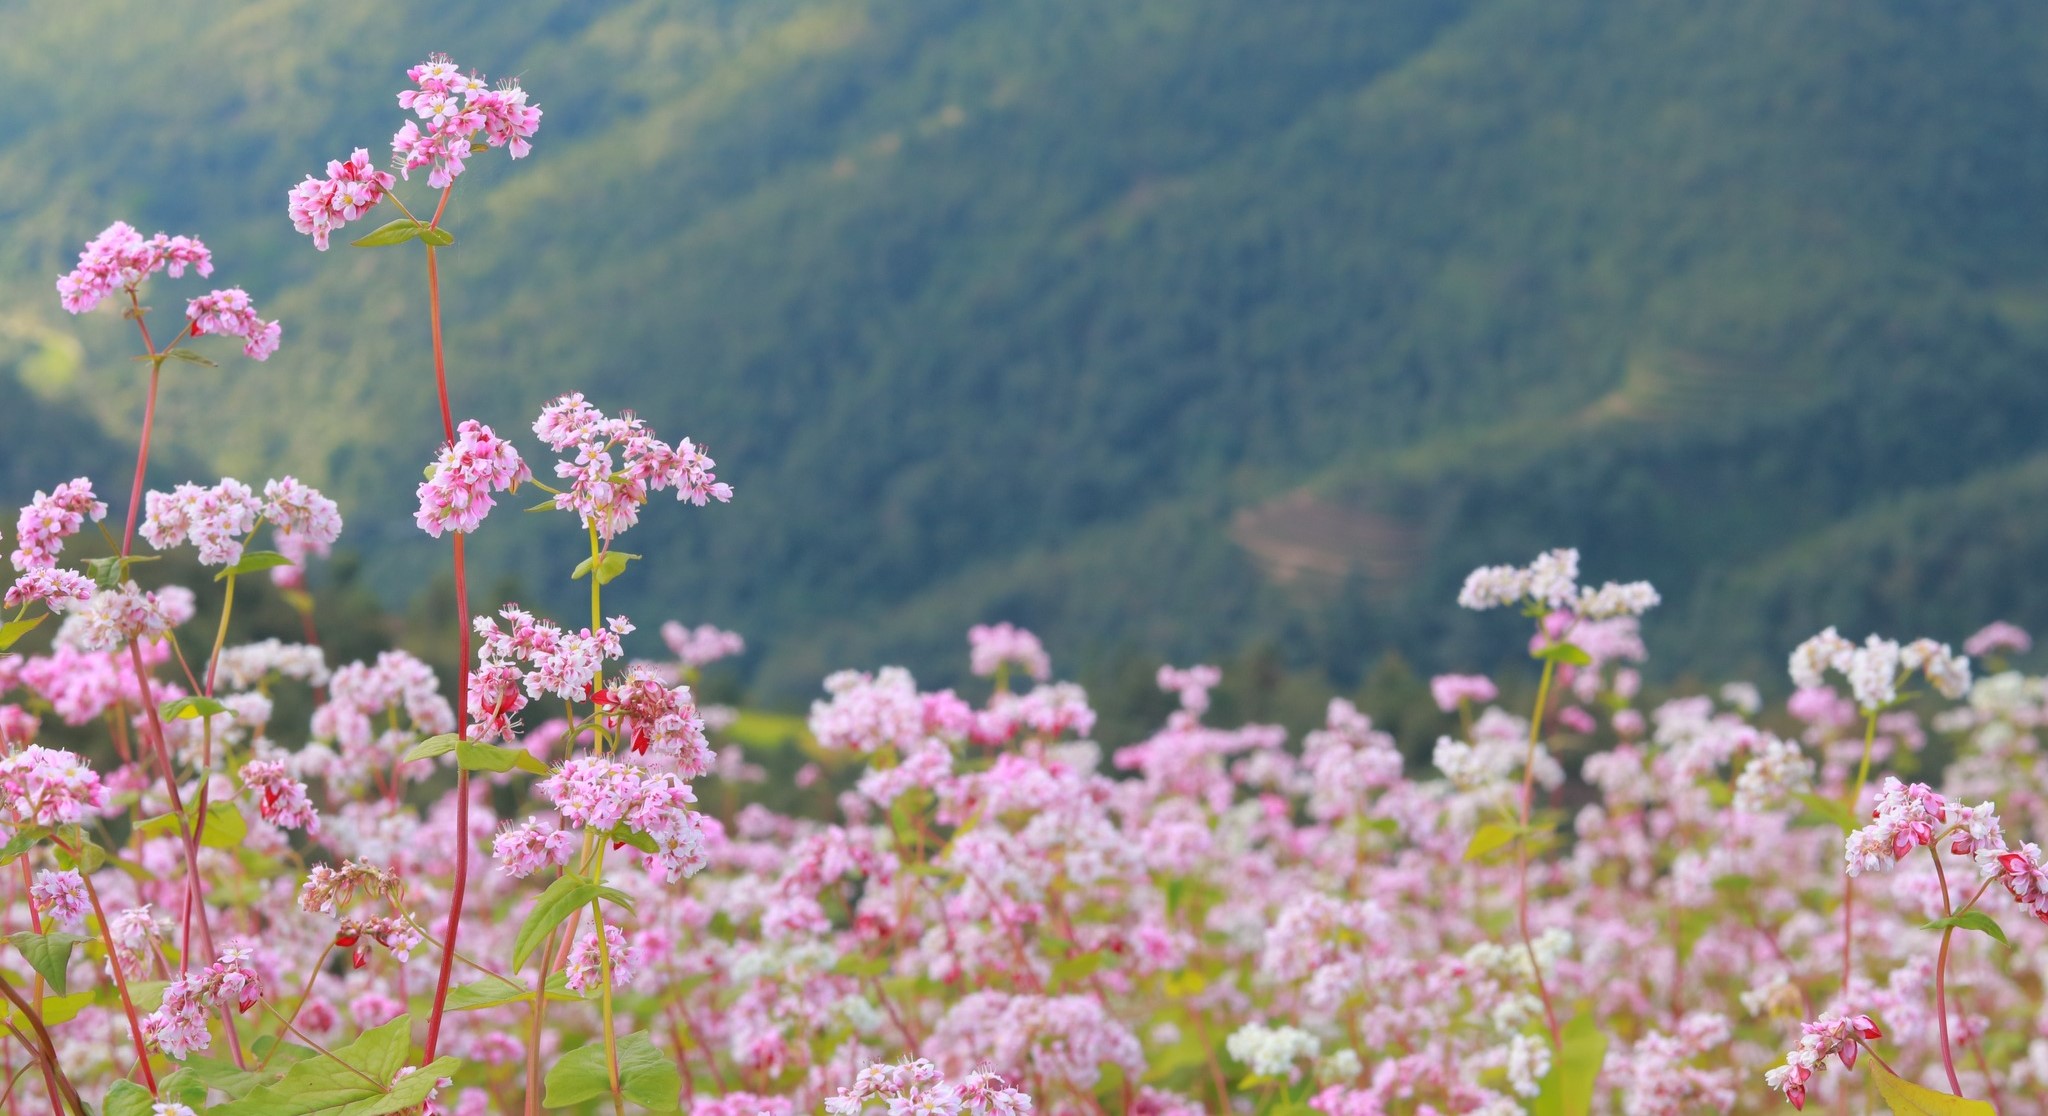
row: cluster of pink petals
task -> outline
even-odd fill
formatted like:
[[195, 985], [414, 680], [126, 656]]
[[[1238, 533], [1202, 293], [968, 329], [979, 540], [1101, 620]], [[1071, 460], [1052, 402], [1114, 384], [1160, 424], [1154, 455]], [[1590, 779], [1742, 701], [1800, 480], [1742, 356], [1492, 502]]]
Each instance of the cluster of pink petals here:
[[1184, 712], [1197, 718], [1208, 710], [1210, 703], [1210, 691], [1220, 684], [1222, 676], [1220, 669], [1212, 665], [1198, 665], [1186, 668], [1177, 668], [1162, 664], [1157, 673], [1157, 684], [1161, 690], [1177, 695]]
[[69, 751], [32, 745], [0, 759], [0, 818], [12, 826], [54, 826], [84, 822], [90, 811], [97, 811], [106, 801], [106, 791], [99, 777], [81, 757]]
[[486, 616], [474, 617], [473, 628], [479, 639], [479, 669], [471, 675], [495, 696], [493, 706], [482, 710], [472, 701], [472, 721], [496, 738], [509, 738], [512, 725], [506, 719], [524, 703], [510, 700], [510, 671], [519, 669], [513, 664], [527, 665], [519, 677], [530, 698], [551, 695], [572, 701], [588, 699], [598, 684], [605, 662], [623, 655], [620, 637], [633, 629], [623, 618], [613, 618], [604, 629], [568, 632], [549, 621], [540, 620], [513, 604], [498, 611], [506, 627]]
[[[346, 755], [362, 755], [377, 746], [379, 730], [402, 711], [415, 733], [433, 735], [454, 730], [455, 716], [431, 667], [402, 650], [381, 652], [373, 663], [353, 662], [333, 672], [328, 681], [328, 700], [315, 709], [310, 730], [316, 738], [340, 742]], [[403, 746], [409, 746], [413, 739], [406, 738]]]
[[252, 952], [247, 947], [231, 946], [221, 952], [218, 959], [198, 974], [184, 973], [164, 989], [161, 1006], [141, 1019], [142, 1038], [174, 1060], [182, 1060], [193, 1052], [209, 1047], [208, 1014], [216, 1008], [231, 1003], [244, 1013], [262, 997], [262, 981], [252, 964]]
[[367, 966], [370, 956], [369, 944], [373, 942], [384, 947], [398, 962], [409, 960], [412, 950], [424, 941], [424, 935], [409, 919], [395, 915], [384, 915], [363, 919], [342, 917], [334, 939], [335, 947], [351, 950], [352, 968], [361, 969]]
[[216, 290], [188, 302], [187, 313], [193, 335], [213, 334], [243, 338], [245, 355], [257, 361], [264, 361], [277, 350], [281, 336], [281, 324], [277, 320], [265, 321], [255, 312], [250, 296], [241, 287]]
[[1807, 1082], [1829, 1056], [1837, 1056], [1845, 1069], [1854, 1068], [1861, 1042], [1881, 1038], [1881, 1032], [1868, 1015], [1845, 1016], [1829, 1012], [1802, 1026], [1802, 1036], [1797, 1046], [1787, 1054], [1785, 1064], [1767, 1071], [1765, 1076], [1768, 1087], [1782, 1092], [1795, 1108], [1803, 1109]]
[[661, 626], [660, 634], [671, 652], [684, 666], [700, 668], [720, 659], [745, 653], [745, 640], [737, 633], [720, 629], [710, 623], [688, 628], [676, 621], [668, 621]]
[[603, 969], [608, 963], [611, 988], [616, 989], [631, 985], [636, 978], [639, 956], [617, 925], [606, 924], [603, 929], [608, 960], [600, 955], [597, 936], [594, 931], [585, 931], [570, 950], [565, 969], [567, 987], [578, 992], [595, 991], [604, 987]]
[[546, 405], [534, 425], [534, 433], [556, 453], [575, 447], [575, 459], [556, 463], [555, 475], [571, 482], [567, 490], [554, 497], [555, 507], [575, 511], [584, 527], [594, 527], [603, 540], [612, 540], [636, 523], [640, 509], [648, 502], [650, 492], [674, 488], [678, 497], [702, 508], [710, 499], [728, 503], [734, 493], [730, 485], [716, 480], [715, 462], [688, 438], [674, 447], [654, 437], [641, 420], [633, 416], [609, 417], [587, 402], [580, 393], [567, 394]]
[[527, 94], [514, 81], [492, 89], [479, 75], [464, 75], [448, 56], [438, 54], [406, 72], [417, 88], [398, 93], [399, 107], [412, 110], [426, 126], [408, 120], [393, 138], [393, 151], [402, 161], [403, 172], [430, 166], [429, 185], [439, 190], [450, 186], [462, 172], [481, 132], [485, 147], [506, 147], [512, 159], [522, 158], [530, 152], [529, 140], [539, 127], [542, 110], [527, 103]]
[[853, 1083], [825, 1101], [827, 1116], [861, 1116], [871, 1105], [883, 1108], [891, 1116], [1020, 1116], [1033, 1110], [1032, 1097], [1007, 1085], [1000, 1075], [979, 1071], [967, 1074], [958, 1085], [950, 1084], [936, 1065], [923, 1058], [896, 1064], [872, 1063], [860, 1070]]
[[77, 533], [88, 520], [98, 522], [107, 514], [107, 505], [97, 499], [89, 478], [79, 477], [59, 485], [47, 494], [38, 490], [17, 515], [18, 546], [9, 556], [16, 571], [26, 572], [53, 567], [63, 549], [64, 540]]
[[1433, 677], [1430, 685], [1432, 697], [1438, 708], [1447, 713], [1455, 712], [1468, 702], [1474, 709], [1487, 705], [1498, 697], [1498, 689], [1491, 679], [1482, 675], [1443, 674]]
[[65, 931], [74, 932], [82, 928], [91, 909], [90, 897], [82, 877], [75, 869], [37, 871], [30, 889], [31, 904], [43, 918]]
[[114, 589], [101, 589], [86, 603], [73, 609], [78, 644], [85, 650], [107, 650], [118, 647], [132, 640], [153, 642], [191, 619], [196, 609], [196, 598], [189, 588], [173, 585], [154, 591], [141, 590], [132, 580]]
[[61, 612], [90, 601], [96, 590], [94, 583], [84, 575], [58, 568], [35, 569], [20, 576], [9, 586], [0, 602], [6, 609], [19, 609], [36, 602], [42, 602], [54, 612]]
[[393, 898], [401, 892], [402, 882], [395, 870], [356, 860], [345, 860], [338, 867], [319, 863], [312, 867], [298, 894], [298, 905], [304, 912], [337, 915], [359, 897], [371, 900]]
[[1035, 680], [1046, 681], [1052, 675], [1050, 658], [1037, 636], [1008, 622], [1000, 622], [993, 625], [974, 625], [969, 632], [971, 670], [977, 675], [987, 677], [995, 675], [1004, 664], [1011, 664]]
[[597, 756], [582, 756], [569, 759], [535, 787], [538, 793], [551, 803], [567, 824], [607, 834], [620, 829], [650, 837], [658, 849], [648, 857], [650, 866], [662, 870], [669, 881], [694, 874], [706, 864], [700, 815], [689, 807], [697, 800], [688, 782], [670, 772], [657, 772]]
[[271, 761], [253, 761], [242, 766], [240, 774], [243, 784], [257, 794], [259, 815], [265, 820], [281, 828], [303, 830], [310, 833], [318, 832], [318, 814], [308, 797], [306, 784], [292, 777], [283, 763]]
[[1947, 804], [1942, 796], [1923, 783], [1903, 784], [1896, 777], [1886, 776], [1877, 797], [1872, 824], [1849, 834], [1845, 842], [1846, 875], [1856, 876], [1868, 871], [1888, 869], [1919, 847], [1931, 844], [1935, 838], [1935, 827], [1947, 821]]
[[197, 548], [200, 562], [205, 565], [231, 565], [241, 558], [244, 547], [243, 537], [253, 531], [265, 507], [248, 485], [232, 478], [225, 478], [215, 486], [205, 487], [189, 483], [180, 484], [172, 492], [150, 491], [145, 498], [146, 517], [141, 528], [142, 536], [159, 551], [190, 543]]
[[618, 739], [634, 753], [645, 754], [650, 751], [673, 762], [678, 775], [693, 779], [709, 771], [712, 754], [689, 686], [668, 687], [648, 667], [631, 666], [617, 683], [592, 695], [598, 711], [613, 722]]
[[575, 839], [571, 833], [539, 820], [531, 819], [498, 833], [492, 844], [491, 850], [501, 872], [513, 878], [525, 878], [542, 869], [566, 866], [575, 851]]
[[329, 161], [325, 180], [309, 176], [289, 193], [288, 212], [296, 231], [311, 236], [317, 248], [322, 251], [329, 249], [331, 232], [359, 218], [379, 203], [395, 183], [394, 175], [371, 166], [366, 149], [357, 148], [348, 161]]
[[115, 291], [133, 289], [153, 273], [164, 269], [174, 278], [182, 276], [187, 265], [195, 269], [201, 277], [210, 275], [213, 269], [209, 250], [198, 239], [182, 236], [173, 237], [160, 233], [146, 239], [129, 224], [118, 220], [86, 244], [73, 271], [57, 280], [56, 287], [63, 308], [74, 314], [88, 312]]
[[458, 426], [456, 441], [443, 447], [417, 491], [419, 505], [415, 520], [420, 529], [437, 538], [446, 530], [465, 533], [474, 531], [495, 505], [493, 493], [513, 491], [533, 476], [512, 445], [497, 438], [490, 428], [475, 420], [466, 420]]
[[1965, 641], [1963, 647], [1967, 655], [1978, 657], [2004, 652], [2024, 654], [2032, 648], [2032, 638], [2027, 631], [2006, 621], [1995, 621], [1976, 632]]

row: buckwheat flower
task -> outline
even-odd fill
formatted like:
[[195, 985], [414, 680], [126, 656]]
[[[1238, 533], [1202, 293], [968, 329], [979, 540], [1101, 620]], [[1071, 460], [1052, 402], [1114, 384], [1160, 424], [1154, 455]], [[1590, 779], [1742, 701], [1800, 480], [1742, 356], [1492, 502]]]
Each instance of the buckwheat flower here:
[[1802, 1036], [1797, 1046], [1786, 1055], [1786, 1063], [1765, 1072], [1766, 1086], [1783, 1093], [1796, 1109], [1803, 1109], [1807, 1083], [1829, 1056], [1838, 1056], [1845, 1069], [1852, 1068], [1857, 1058], [1859, 1042], [1881, 1038], [1881, 1032], [1867, 1015], [1844, 1016], [1825, 1012], [1813, 1022], [1802, 1024]]
[[263, 494], [262, 514], [281, 535], [290, 535], [306, 544], [321, 548], [322, 553], [337, 540], [343, 526], [336, 503], [313, 488], [288, 475], [265, 483]]
[[336, 915], [353, 901], [359, 891], [372, 900], [394, 897], [399, 891], [402, 882], [394, 871], [350, 859], [337, 867], [321, 864], [312, 866], [299, 894], [298, 905], [304, 912]]
[[528, 820], [520, 825], [501, 832], [492, 843], [492, 856], [498, 862], [499, 870], [514, 878], [525, 878], [546, 868], [566, 866], [574, 850], [574, 837], [569, 833], [537, 820]]
[[456, 441], [442, 448], [425, 481], [418, 486], [419, 507], [415, 521], [421, 529], [437, 539], [445, 529], [465, 533], [474, 531], [494, 505], [493, 493], [514, 490], [533, 476], [512, 446], [496, 437], [489, 427], [470, 419], [458, 425]]
[[708, 623], [690, 629], [675, 621], [668, 621], [661, 626], [662, 638], [676, 658], [686, 666], [700, 668], [719, 659], [745, 653], [745, 640], [737, 633], [722, 630]]
[[1577, 549], [1564, 548], [1548, 551], [1541, 555], [1529, 566], [1527, 595], [1536, 602], [1552, 609], [1568, 608], [1578, 596], [1577, 583], [1579, 556]]
[[1040, 640], [1032, 633], [1006, 621], [992, 625], [976, 625], [969, 630], [971, 670], [978, 676], [987, 677], [995, 675], [1005, 663], [1012, 664], [1034, 679], [1042, 682], [1049, 680], [1051, 673], [1050, 660]]
[[252, 761], [241, 768], [240, 776], [245, 786], [257, 793], [259, 814], [265, 820], [281, 828], [303, 830], [309, 833], [318, 833], [318, 816], [307, 795], [307, 785], [289, 775], [282, 762]]
[[1960, 699], [1966, 695], [1971, 685], [1971, 674], [1969, 657], [1956, 657], [1948, 645], [1923, 637], [1908, 644], [1900, 651], [1900, 664], [1907, 673], [1922, 672], [1937, 692], [1950, 699]]
[[1990, 876], [1996, 873], [1994, 857], [2007, 849], [2001, 821], [1992, 802], [1982, 802], [1975, 806], [1952, 806], [1950, 812], [1954, 831], [1950, 851], [1957, 855], [1970, 856], [1976, 859], [1984, 875]]
[[2041, 849], [2032, 842], [1995, 854], [1995, 861], [1998, 879], [2015, 901], [2041, 921], [2048, 922], [2048, 867], [2044, 867]]
[[530, 138], [537, 132], [542, 114], [541, 108], [527, 104], [527, 92], [515, 85], [503, 89], [487, 90], [471, 95], [468, 105], [469, 109], [481, 115], [486, 144], [491, 147], [505, 147], [512, 159], [524, 158], [530, 151]]
[[[567, 987], [580, 993], [602, 987], [601, 958], [595, 931], [585, 931], [571, 950], [565, 968]], [[637, 975], [638, 953], [616, 925], [604, 926], [604, 937], [609, 957], [611, 987], [615, 989], [631, 985]]]
[[1834, 627], [1830, 627], [1800, 644], [1790, 656], [1789, 671], [1794, 685], [1801, 689], [1816, 689], [1825, 686], [1824, 674], [1829, 670], [1845, 671], [1856, 646], [1839, 635]]
[[1198, 665], [1183, 669], [1162, 664], [1157, 673], [1156, 681], [1161, 690], [1178, 695], [1183, 711], [1197, 717], [1206, 712], [1210, 704], [1209, 692], [1221, 682], [1222, 674], [1220, 668], [1210, 665]]
[[1762, 705], [1761, 693], [1752, 682], [1731, 682], [1724, 685], [1719, 692], [1721, 701], [1744, 714], [1753, 715], [1761, 709]]
[[512, 741], [519, 730], [516, 715], [528, 704], [523, 688], [525, 675], [518, 667], [504, 663], [486, 661], [470, 674], [467, 695], [470, 738], [479, 741]]
[[77, 533], [87, 520], [101, 521], [107, 513], [107, 505], [96, 498], [89, 478], [79, 477], [59, 485], [47, 494], [38, 490], [27, 505], [20, 509], [17, 519], [18, 545], [9, 557], [16, 571], [29, 572], [54, 566], [67, 538]]
[[1295, 1062], [1305, 1058], [1314, 1058], [1320, 1047], [1320, 1041], [1307, 1032], [1291, 1026], [1272, 1028], [1259, 1023], [1250, 1023], [1241, 1027], [1226, 1039], [1226, 1049], [1231, 1057], [1261, 1076], [1293, 1079], [1299, 1074]]
[[680, 776], [694, 778], [709, 770], [711, 755], [703, 724], [688, 686], [669, 688], [644, 667], [634, 665], [615, 686], [592, 696], [600, 714], [616, 718], [615, 731], [632, 752], [644, 755], [651, 748], [658, 755], [674, 759]]
[[201, 277], [212, 274], [211, 254], [198, 239], [181, 236], [171, 238], [160, 232], [147, 240], [125, 222], [116, 221], [86, 245], [74, 270], [56, 281], [62, 307], [73, 314], [88, 312], [117, 290], [133, 289], [154, 272], [165, 269], [174, 278], [182, 276], [187, 265], [193, 267]]
[[195, 1110], [183, 1104], [174, 1102], [154, 1103], [151, 1109], [152, 1116], [198, 1116]]
[[257, 315], [247, 292], [239, 287], [216, 290], [188, 302], [187, 313], [193, 335], [216, 334], [243, 338], [245, 355], [260, 362], [266, 360], [278, 347], [281, 335], [281, 324], [275, 320], [266, 322]]
[[202, 565], [230, 565], [241, 559], [244, 543], [241, 537], [253, 531], [264, 507], [249, 486], [232, 478], [225, 478], [212, 488], [189, 483], [181, 484], [172, 492], [150, 491], [145, 498], [146, 517], [140, 533], [158, 551], [190, 543], [197, 547]]
[[59, 871], [45, 870], [37, 872], [30, 889], [31, 904], [42, 916], [67, 932], [75, 932], [82, 928], [91, 905], [83, 879], [76, 870], [67, 869]]
[[75, 606], [90, 602], [97, 588], [89, 577], [70, 571], [56, 568], [45, 568], [30, 571], [17, 578], [0, 601], [6, 609], [18, 609], [35, 602], [42, 602], [53, 612], [65, 612]]
[[1596, 589], [1582, 589], [1573, 610], [1583, 619], [1598, 620], [1639, 616], [1661, 603], [1661, 597], [1649, 582], [1639, 581], [1623, 584], [1609, 582]]
[[1540, 1093], [1540, 1082], [1551, 1070], [1551, 1050], [1546, 1040], [1532, 1039], [1529, 1035], [1516, 1034], [1511, 1041], [1506, 1058], [1506, 1070], [1510, 1086], [1519, 1096], [1532, 1097]]
[[1469, 574], [1458, 596], [1458, 606], [1472, 610], [1485, 610], [1517, 604], [1529, 593], [1529, 572], [1517, 567], [1503, 565], [1477, 568]]
[[164, 990], [161, 1006], [141, 1019], [141, 1030], [144, 1040], [175, 1060], [183, 1060], [190, 1052], [206, 1049], [210, 1042], [207, 1019], [209, 1012], [231, 1003], [244, 1013], [262, 997], [261, 978], [253, 967], [251, 951], [245, 947], [232, 945], [222, 950], [215, 962], [202, 971], [182, 974]]
[[1887, 869], [1919, 846], [1932, 844], [1936, 824], [1946, 823], [1947, 806], [1943, 797], [1924, 784], [1904, 785], [1895, 777], [1887, 776], [1878, 794], [1871, 824], [1848, 835], [1845, 841], [1846, 874], [1854, 876], [1870, 871]]
[[332, 231], [358, 219], [379, 203], [396, 182], [395, 176], [372, 167], [366, 149], [357, 148], [347, 162], [331, 161], [327, 164], [327, 178], [323, 180], [309, 176], [289, 193], [288, 211], [296, 231], [312, 236], [316, 247], [323, 252], [329, 248]]
[[1964, 644], [1964, 651], [1968, 656], [1981, 657], [2002, 652], [2024, 654], [2031, 650], [2032, 643], [2031, 636], [2024, 629], [2004, 621], [1995, 621], [1976, 632]]
[[104, 804], [106, 792], [98, 776], [76, 753], [32, 745], [0, 759], [0, 819], [15, 827], [32, 825], [52, 827], [83, 822], [89, 810], [96, 810]]
[[1796, 743], [1765, 735], [1754, 749], [1735, 782], [1732, 805], [1740, 813], [1761, 813], [1780, 804], [1789, 796], [1809, 790], [1815, 766]]
[[1433, 677], [1430, 685], [1433, 701], [1445, 713], [1456, 712], [1462, 704], [1469, 702], [1474, 706], [1481, 706], [1496, 700], [1498, 693], [1496, 685], [1486, 676], [1445, 674]]

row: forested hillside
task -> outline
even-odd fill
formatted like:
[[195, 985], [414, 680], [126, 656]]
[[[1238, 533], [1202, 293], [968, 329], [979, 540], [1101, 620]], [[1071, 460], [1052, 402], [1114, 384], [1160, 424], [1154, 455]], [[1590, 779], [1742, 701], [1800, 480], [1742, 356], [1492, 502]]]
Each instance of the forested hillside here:
[[[1577, 544], [1593, 577], [1649, 577], [1668, 597], [1649, 629], [1667, 670], [1771, 667], [1821, 620], [1957, 639], [1992, 617], [2048, 624], [2048, 522], [2033, 512], [2048, 491], [2048, 8], [2016, 3], [1732, 3], [1651, 7], [1568, 0], [916, 0], [506, 0], [433, 5], [81, 1], [0, 6], [0, 403], [79, 433], [0, 451], [0, 505], [80, 469], [121, 494], [143, 376], [115, 314], [69, 319], [49, 288], [82, 242], [113, 219], [198, 235], [286, 328], [284, 349], [267, 364], [174, 368], [159, 429], [181, 461], [254, 479], [291, 470], [340, 498], [366, 578], [397, 608], [427, 588], [407, 580], [438, 547], [410, 528], [411, 491], [437, 440], [417, 252], [314, 249], [284, 218], [288, 187], [356, 145], [385, 153], [404, 67], [433, 50], [524, 84], [546, 114], [532, 159], [481, 163], [457, 193], [446, 260], [456, 410], [517, 430], [549, 396], [571, 388], [707, 443], [740, 494], [731, 506], [654, 518], [632, 541], [651, 558], [620, 584], [627, 609], [743, 629], [759, 693], [801, 696], [831, 667], [901, 661], [940, 682], [964, 665], [964, 627], [1002, 617], [1038, 629], [1064, 665], [1101, 667], [1127, 657], [1224, 657], [1261, 643], [1346, 685], [1396, 642], [1425, 668], [1493, 662], [1502, 631], [1450, 606], [1469, 567]], [[579, 555], [512, 516], [492, 522], [471, 555], [544, 604]]]

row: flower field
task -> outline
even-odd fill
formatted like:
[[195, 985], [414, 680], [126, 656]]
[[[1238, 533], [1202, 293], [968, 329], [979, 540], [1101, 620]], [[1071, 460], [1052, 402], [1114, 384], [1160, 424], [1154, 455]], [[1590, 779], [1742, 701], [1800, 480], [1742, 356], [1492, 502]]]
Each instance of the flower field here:
[[[1213, 722], [1213, 666], [1160, 669], [1178, 709], [1137, 744], [1098, 746], [1089, 701], [1031, 632], [998, 622], [965, 633], [973, 692], [927, 689], [898, 667], [825, 677], [795, 780], [831, 809], [778, 813], [745, 793], [766, 776], [733, 739], [735, 711], [698, 703], [700, 671], [744, 647], [734, 632], [606, 611], [606, 587], [637, 572], [627, 535], [643, 515], [707, 515], [738, 495], [700, 442], [570, 384], [522, 430], [498, 431], [450, 410], [440, 314], [448, 204], [470, 160], [529, 156], [543, 112], [515, 82], [493, 85], [439, 56], [409, 70], [388, 171], [360, 148], [289, 190], [289, 223], [315, 247], [417, 252], [440, 411], [419, 416], [445, 439], [417, 488], [417, 527], [448, 544], [463, 670], [448, 680], [405, 651], [333, 663], [312, 624], [316, 565], [344, 532], [343, 508], [297, 479], [156, 479], [149, 458], [157, 401], [179, 363], [266, 359], [291, 341], [242, 288], [182, 291], [216, 269], [203, 241], [111, 224], [55, 289], [82, 329], [132, 328], [149, 395], [128, 490], [54, 476], [13, 524], [0, 644], [0, 886], [7, 912], [0, 1061], [6, 1112], [135, 1116], [684, 1111], [703, 1116], [797, 1113], [1376, 1116], [1824, 1111], [1956, 1115], [2048, 1113], [2048, 864], [2048, 781], [2037, 732], [2048, 719], [2048, 681], [2007, 668], [2032, 647], [2024, 631], [1994, 622], [1962, 645], [1821, 633], [1787, 652], [1788, 676], [1647, 698], [1640, 619], [1660, 602], [1648, 583], [1582, 582], [1576, 550], [1474, 571], [1448, 609], [1496, 610], [1505, 647], [1528, 650], [1527, 677], [1438, 676], [1431, 689], [1454, 734], [1400, 742], [1344, 699], [1312, 733]], [[491, 545], [491, 518], [530, 510], [552, 520], [587, 615], [470, 606], [465, 547]], [[304, 641], [230, 642], [237, 586], [260, 578], [304, 611]], [[186, 550], [212, 577], [184, 586], [155, 576], [158, 555]], [[629, 658], [635, 626], [660, 628], [666, 656]]]

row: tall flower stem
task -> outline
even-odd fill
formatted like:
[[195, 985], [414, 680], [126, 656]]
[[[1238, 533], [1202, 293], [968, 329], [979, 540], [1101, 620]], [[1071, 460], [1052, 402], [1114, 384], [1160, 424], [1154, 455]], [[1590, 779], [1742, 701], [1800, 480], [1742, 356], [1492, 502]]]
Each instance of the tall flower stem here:
[[[1959, 1097], [1963, 1096], [1955, 1066], [1949, 1029], [1945, 992], [1945, 979], [1952, 938], [1955, 927], [1951, 924], [1944, 927], [1937, 962], [1935, 985], [1940, 1040], [1943, 1063], [1953, 1094]], [[1938, 849], [1931, 842], [1927, 847], [1934, 862], [1943, 897], [1945, 915], [1953, 916], [1954, 912], [1945, 873]]]
[[[451, 979], [468, 874], [470, 786], [468, 770], [457, 768], [454, 877], [440, 965], [424, 1045], [425, 1060], [431, 1062], [435, 1055]], [[458, 663], [456, 674], [456, 730], [459, 739], [466, 739], [468, 678], [471, 658], [470, 614], [467, 600], [464, 537], [461, 532], [452, 532], [452, 561], [457, 615]], [[455, 427], [448, 393], [436, 248], [429, 243], [426, 249], [431, 338], [436, 383], [446, 441], [454, 442]], [[436, 227], [446, 208], [452, 187], [444, 188], [431, 224]]]
[[1544, 1006], [1547, 1028], [1554, 1048], [1561, 1048], [1561, 1031], [1554, 1004], [1543, 975], [1530, 931], [1528, 874], [1529, 864], [1528, 829], [1532, 813], [1536, 754], [1549, 694], [1555, 674], [1555, 659], [1547, 659], [1542, 672], [1534, 711], [1531, 719], [1520, 805], [1519, 823], [1521, 832], [1516, 835], [1517, 863], [1517, 920], [1519, 932], [1531, 965], [1531, 972]]
[[[616, 1113], [623, 1116], [624, 1108], [616, 1041], [611, 959], [600, 900], [593, 898], [590, 907], [600, 964], [602, 1028], [612, 1097]], [[590, 579], [591, 631], [596, 632], [602, 629], [600, 558], [603, 552], [595, 524], [588, 531], [591, 554], [589, 575]], [[593, 877], [601, 881], [605, 849], [604, 840], [598, 839]], [[601, 666], [592, 683], [593, 695], [604, 686]], [[603, 733], [599, 732], [592, 743], [595, 748], [603, 748]]]
[[110, 925], [89, 873], [80, 872], [96, 919], [99, 925], [102, 942], [107, 950], [109, 967], [113, 970], [115, 982], [138, 1056], [138, 1062], [149, 1090], [154, 1095], [157, 1090], [157, 1083], [150, 1065], [149, 1056], [140, 1028], [138, 1015], [130, 994], [127, 981], [114, 946]]

